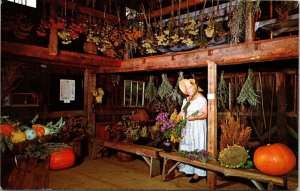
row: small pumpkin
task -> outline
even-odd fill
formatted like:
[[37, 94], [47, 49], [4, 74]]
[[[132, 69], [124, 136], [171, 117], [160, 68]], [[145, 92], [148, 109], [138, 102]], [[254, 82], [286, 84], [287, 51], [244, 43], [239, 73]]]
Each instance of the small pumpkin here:
[[50, 169], [58, 170], [59, 169], [65, 169], [73, 166], [75, 162], [75, 154], [72, 148], [66, 147], [62, 147], [58, 152], [54, 152], [50, 154]]
[[5, 124], [1, 124], [0, 127], [0, 133], [4, 135], [11, 135], [13, 131], [14, 132], [15, 131], [12, 124], [7, 123]]
[[294, 154], [290, 148], [285, 145], [281, 143], [274, 143], [276, 144], [272, 144], [260, 147], [255, 150], [254, 157], [253, 159], [255, 167], [260, 171], [266, 174], [271, 175], [282, 175], [287, 173], [294, 169], [296, 165], [296, 158]]
[[45, 134], [45, 130], [43, 125], [39, 124], [35, 124], [31, 126], [33, 127], [32, 128], [36, 133], [37, 137], [39, 137], [39, 138], [43, 136]]

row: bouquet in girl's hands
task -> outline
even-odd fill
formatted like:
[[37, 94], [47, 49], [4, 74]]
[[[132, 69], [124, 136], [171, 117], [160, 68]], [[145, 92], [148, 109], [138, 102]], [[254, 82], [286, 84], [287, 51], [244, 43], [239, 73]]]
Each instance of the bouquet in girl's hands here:
[[[175, 109], [171, 116], [168, 112], [163, 112], [159, 113], [155, 119], [156, 119], [156, 123], [155, 124], [152, 128], [154, 130], [158, 130], [163, 134], [166, 139], [170, 139], [171, 142], [176, 143], [180, 141], [181, 139], [181, 131], [184, 126], [185, 128], [186, 123], [186, 119], [183, 119], [183, 117], [179, 115], [178, 114], [177, 110]], [[170, 116], [170, 118], [169, 119], [169, 114]]]

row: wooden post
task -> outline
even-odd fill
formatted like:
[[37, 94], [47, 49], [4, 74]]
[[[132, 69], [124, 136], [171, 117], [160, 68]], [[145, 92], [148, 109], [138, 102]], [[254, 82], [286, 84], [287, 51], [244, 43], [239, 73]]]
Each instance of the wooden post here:
[[276, 78], [276, 87], [277, 107], [277, 133], [279, 141], [279, 142], [286, 143], [287, 141], [287, 126], [286, 107], [286, 95], [285, 80], [285, 76], [284, 74], [280, 72], [276, 72], [275, 74]]
[[86, 69], [84, 75], [84, 111], [87, 115], [87, 123], [88, 129], [91, 129], [94, 135], [96, 134], [95, 121], [95, 114], [93, 110], [93, 99], [92, 92], [91, 94], [92, 89], [96, 87], [96, 74], [91, 71], [92, 70]]
[[[208, 147], [208, 151], [215, 157], [217, 157], [217, 102], [216, 98], [217, 80], [217, 66], [215, 62], [213, 61], [208, 61], [208, 92], [207, 96], [208, 102], [208, 120], [207, 122], [208, 126], [207, 141]], [[215, 190], [217, 175], [216, 173], [212, 171], [208, 171], [207, 174], [207, 185], [209, 189]]]
[[250, 4], [254, 3], [250, 0], [247, 0], [246, 5], [247, 3], [246, 9], [246, 11], [247, 15], [246, 13], [245, 30], [245, 42], [250, 42], [254, 41], [255, 37], [254, 28], [254, 16], [252, 12], [252, 10], [247, 10], [247, 9], [252, 8], [252, 5]]
[[[52, 26], [50, 31], [49, 44], [49, 55], [55, 56], [58, 55], [58, 29], [54, 26]], [[50, 16], [55, 17], [56, 15], [57, 1], [55, 0], [56, 1], [52, 1], [50, 5]]]

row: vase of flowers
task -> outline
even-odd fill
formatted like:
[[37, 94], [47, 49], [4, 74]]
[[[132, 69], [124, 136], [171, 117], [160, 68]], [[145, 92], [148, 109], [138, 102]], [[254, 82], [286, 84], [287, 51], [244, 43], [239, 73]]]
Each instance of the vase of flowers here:
[[168, 139], [166, 139], [162, 144], [162, 149], [166, 152], [172, 152], [173, 148], [173, 146], [172, 142]]

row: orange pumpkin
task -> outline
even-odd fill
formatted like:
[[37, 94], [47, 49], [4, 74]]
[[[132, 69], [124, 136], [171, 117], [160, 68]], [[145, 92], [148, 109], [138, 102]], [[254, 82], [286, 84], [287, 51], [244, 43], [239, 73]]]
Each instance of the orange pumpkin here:
[[266, 146], [262, 146], [255, 150], [254, 156], [253, 160], [256, 168], [260, 171], [266, 174], [271, 175], [282, 175], [287, 173], [294, 169], [296, 165], [296, 158], [294, 154], [290, 148], [283, 144], [279, 143], [274, 143], [276, 144], [271, 144]]
[[0, 127], [0, 133], [4, 135], [11, 135], [12, 133], [13, 131], [14, 133], [14, 129], [12, 125], [8, 123], [4, 124], [1, 124]]
[[75, 162], [75, 154], [72, 148], [64, 147], [63, 147], [59, 150], [61, 151], [51, 153], [50, 156], [50, 169], [56, 170], [61, 169], [65, 169], [73, 166]]

